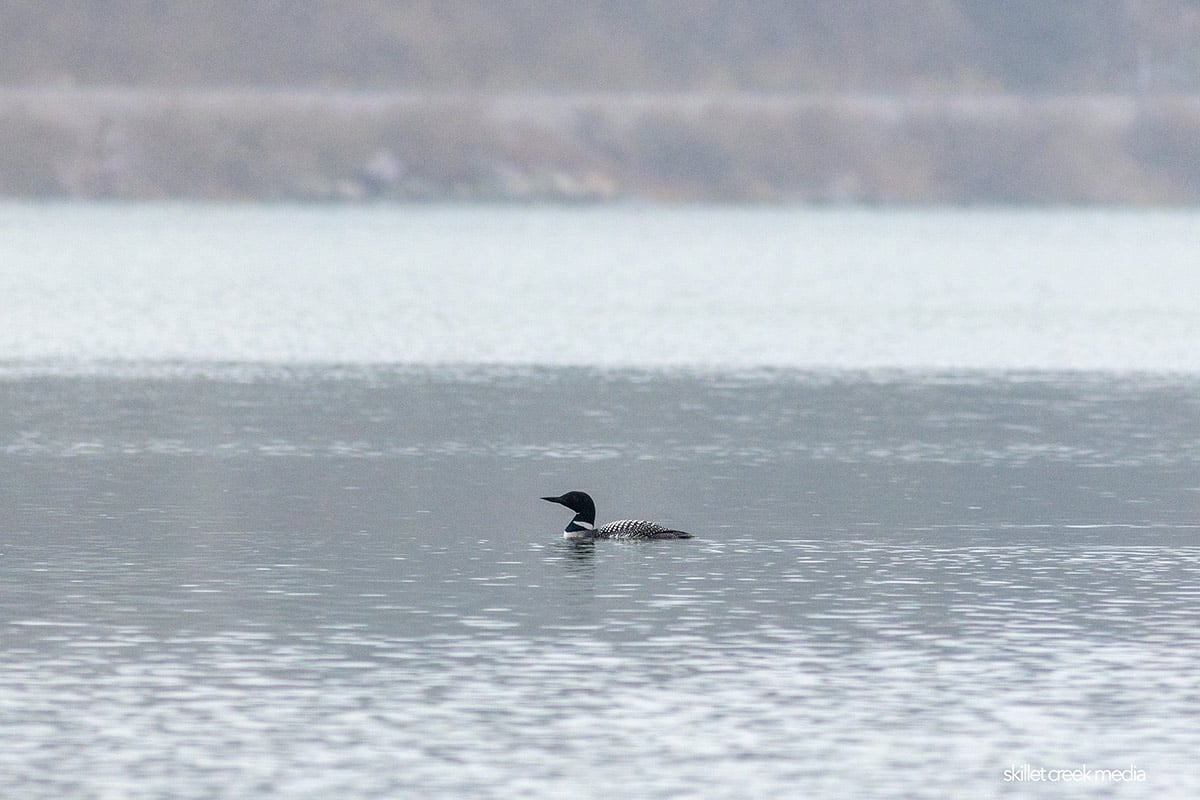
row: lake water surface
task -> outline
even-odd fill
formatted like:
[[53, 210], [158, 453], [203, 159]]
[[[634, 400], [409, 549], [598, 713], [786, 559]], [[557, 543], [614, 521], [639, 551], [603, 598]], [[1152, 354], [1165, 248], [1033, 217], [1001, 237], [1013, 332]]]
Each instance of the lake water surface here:
[[0, 360], [183, 360], [313, 363], [494, 363], [539, 365], [1103, 370], [1200, 371], [1200, 270], [1196, 269], [1200, 211], [904, 211], [707, 208], [304, 207], [39, 205], [0, 205]]
[[[0, 795], [26, 798], [475, 797], [1197, 797], [1200, 786], [1200, 375], [1193, 270], [1180, 252], [1198, 217], [1186, 214], [800, 212], [795, 210], [311, 209], [8, 206], [0, 220]], [[603, 520], [643, 515], [696, 533], [691, 541], [571, 545], [560, 539], [565, 510], [537, 499], [571, 489], [591, 491]]]

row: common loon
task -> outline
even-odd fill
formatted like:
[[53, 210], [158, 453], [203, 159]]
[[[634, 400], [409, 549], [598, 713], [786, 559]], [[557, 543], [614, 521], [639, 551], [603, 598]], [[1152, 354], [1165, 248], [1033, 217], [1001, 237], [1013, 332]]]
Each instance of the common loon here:
[[679, 539], [692, 538], [692, 534], [683, 531], [671, 529], [653, 522], [641, 520], [621, 520], [609, 523], [598, 528], [594, 525], [596, 514], [594, 501], [588, 494], [578, 491], [572, 491], [558, 497], [546, 497], [540, 498], [546, 501], [560, 504], [576, 512], [575, 517], [567, 525], [563, 533], [564, 539]]

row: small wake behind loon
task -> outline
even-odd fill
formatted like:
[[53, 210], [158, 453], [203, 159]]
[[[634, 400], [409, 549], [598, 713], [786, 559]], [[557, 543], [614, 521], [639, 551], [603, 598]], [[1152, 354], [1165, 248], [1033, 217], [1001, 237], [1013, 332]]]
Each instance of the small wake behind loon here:
[[596, 528], [595, 521], [596, 514], [594, 500], [587, 494], [580, 491], [570, 491], [558, 497], [542, 497], [543, 500], [563, 505], [576, 513], [564, 530], [563, 535], [565, 539], [581, 540], [610, 539], [642, 540], [649, 539], [682, 539], [693, 538], [691, 533], [666, 527], [657, 523], [643, 520], [618, 520]]

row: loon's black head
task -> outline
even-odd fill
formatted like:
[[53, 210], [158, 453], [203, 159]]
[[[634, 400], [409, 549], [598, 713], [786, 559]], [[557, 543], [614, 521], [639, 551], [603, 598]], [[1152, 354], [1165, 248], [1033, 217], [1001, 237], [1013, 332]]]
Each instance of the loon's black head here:
[[594, 524], [596, 512], [594, 502], [588, 494], [578, 491], [572, 491], [558, 497], [542, 497], [543, 500], [560, 504], [576, 512], [578, 520]]

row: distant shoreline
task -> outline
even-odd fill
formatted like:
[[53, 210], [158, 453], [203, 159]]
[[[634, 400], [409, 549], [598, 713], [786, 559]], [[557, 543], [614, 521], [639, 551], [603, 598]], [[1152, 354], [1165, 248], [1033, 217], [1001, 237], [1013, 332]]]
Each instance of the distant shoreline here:
[[34, 198], [408, 201], [595, 202], [599, 201], [904, 204], [985, 203], [1107, 205], [1200, 205], [1200, 94], [841, 94], [713, 92], [590, 92], [484, 93], [273, 88], [0, 87], [0, 196]]

